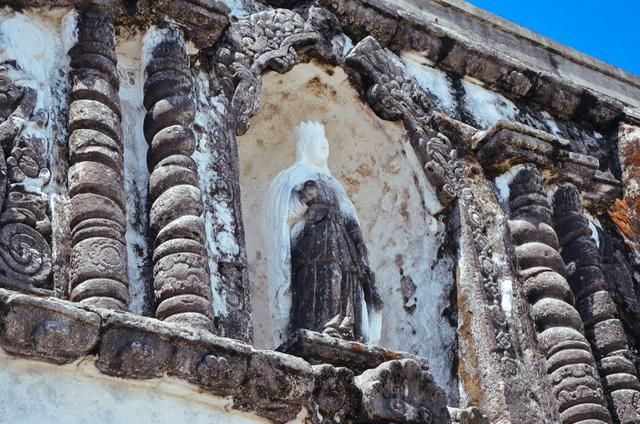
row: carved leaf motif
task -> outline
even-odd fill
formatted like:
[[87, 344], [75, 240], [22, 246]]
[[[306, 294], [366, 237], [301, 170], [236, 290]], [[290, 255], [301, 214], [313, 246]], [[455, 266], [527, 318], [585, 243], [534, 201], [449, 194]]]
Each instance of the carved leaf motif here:
[[446, 407], [446, 394], [434, 381], [430, 373], [422, 369], [418, 363], [410, 359], [387, 361], [374, 369], [366, 371], [355, 379], [356, 384], [362, 391], [363, 409], [367, 419], [378, 422], [398, 422], [427, 424], [432, 423], [447, 423], [450, 419]]
[[[258, 97], [261, 87], [260, 74], [268, 68], [281, 73], [288, 71], [298, 62], [296, 48], [314, 44], [320, 38], [318, 33], [298, 14], [290, 10], [282, 9], [275, 9], [260, 12], [241, 18], [231, 26], [228, 32], [227, 45], [219, 50], [218, 58], [222, 65], [217, 66], [219, 85], [230, 99], [231, 114], [236, 120], [236, 134], [240, 135], [248, 131], [250, 118], [259, 108]], [[231, 81], [236, 88], [231, 88]]]

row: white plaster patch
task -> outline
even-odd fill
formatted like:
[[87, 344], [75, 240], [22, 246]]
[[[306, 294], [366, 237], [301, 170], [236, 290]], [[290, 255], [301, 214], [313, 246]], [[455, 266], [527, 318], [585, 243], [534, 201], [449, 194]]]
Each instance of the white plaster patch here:
[[499, 286], [501, 297], [501, 307], [507, 317], [507, 318], [511, 318], [512, 314], [513, 300], [513, 282], [510, 280], [503, 280], [499, 282]]
[[437, 98], [439, 104], [443, 111], [452, 112], [456, 109], [456, 102], [452, 92], [451, 84], [445, 73], [428, 65], [418, 53], [408, 52], [402, 52], [401, 59], [407, 73], [409, 75], [415, 79], [419, 86]]
[[591, 237], [596, 244], [599, 249], [600, 247], [600, 236], [598, 230], [603, 231], [602, 226], [599, 220], [588, 212], [585, 209], [583, 212], [587, 218], [589, 223], [589, 227], [591, 231]]
[[143, 124], [146, 111], [143, 104], [144, 69], [141, 62], [141, 56], [143, 48], [143, 34], [135, 33], [118, 39], [116, 46], [118, 76], [120, 80], [119, 92], [122, 116], [122, 124], [124, 147], [124, 184], [127, 224], [125, 236], [127, 243], [129, 289], [131, 298], [130, 309], [134, 313], [143, 314], [145, 283], [152, 283], [144, 277], [145, 273], [150, 274], [150, 250], [146, 237], [149, 227], [149, 220], [147, 211], [149, 172], [146, 159], [148, 148], [143, 132]]
[[[67, 74], [69, 67], [69, 59], [67, 52], [71, 45], [76, 25], [76, 13], [65, 8], [61, 8], [54, 11], [47, 10], [44, 14], [30, 11], [18, 13], [6, 8], [0, 10], [0, 63], [7, 63], [8, 74], [17, 85], [32, 88], [38, 92], [33, 118], [15, 123], [22, 128], [21, 136], [35, 136], [43, 142], [49, 169], [34, 178], [27, 177], [21, 184], [25, 190], [47, 196], [52, 213], [62, 213], [57, 216], [51, 216], [54, 222], [63, 215], [67, 205], [66, 188], [65, 184], [57, 184], [51, 175], [57, 176], [60, 171], [59, 164], [51, 160], [62, 149], [66, 148], [66, 130], [59, 128], [60, 123], [57, 119], [66, 107], [68, 84]], [[36, 123], [35, 116], [42, 118], [43, 125]], [[52, 245], [59, 241], [53, 238]]]
[[212, 135], [220, 126], [225, 113], [225, 106], [218, 97], [211, 96], [208, 76], [200, 71], [194, 78], [196, 97], [196, 113], [194, 129], [197, 135], [197, 147], [192, 157], [197, 164], [201, 190], [205, 207], [204, 218], [207, 238], [206, 245], [209, 263], [212, 293], [212, 302], [216, 316], [224, 316], [228, 314], [228, 309], [226, 297], [218, 270], [218, 261], [225, 256], [235, 256], [241, 251], [234, 234], [235, 226], [230, 205], [226, 202], [210, 195], [210, 188], [216, 185], [219, 177], [211, 165], [217, 160], [211, 150]]
[[139, 56], [142, 70], [144, 70], [149, 63], [153, 56], [153, 49], [168, 37], [172, 30], [173, 29], [168, 27], [164, 28], [158, 28], [156, 25], [152, 26], [146, 31], [142, 40], [142, 48]]
[[347, 35], [343, 35], [344, 37], [344, 41], [342, 53], [343, 57], [346, 57], [348, 54], [353, 48], [354, 47], [352, 39], [348, 36]]
[[[60, 30], [60, 16], [55, 15], [48, 17], [41, 16], [29, 13], [18, 13], [5, 10], [0, 17], [0, 44], [3, 48], [0, 52], [0, 62], [11, 60], [15, 61], [26, 78], [19, 80], [20, 84], [30, 86], [46, 93], [49, 93], [49, 78], [55, 76], [54, 72], [60, 68], [60, 64], [65, 61], [66, 51], [61, 57], [62, 37]], [[39, 103], [38, 107], [42, 107]]]
[[248, 15], [250, 12], [246, 8], [245, 4], [243, 0], [223, 0], [223, 2], [230, 10], [229, 14], [232, 16], [239, 17]]
[[465, 92], [465, 106], [467, 110], [472, 116], [474, 120], [481, 129], [485, 129], [502, 119], [514, 121], [519, 109], [509, 100], [503, 96], [491, 91], [465, 79], [461, 80]]
[[558, 136], [562, 136], [562, 132], [559, 128], [555, 120], [548, 112], [544, 111], [543, 110], [542, 114], [544, 118], [544, 122], [549, 132], [553, 134]]
[[228, 424], [265, 424], [270, 421], [232, 409], [232, 399], [213, 396], [194, 386], [174, 378], [166, 377], [144, 381], [119, 379], [101, 374], [94, 367], [92, 358], [69, 365], [61, 366], [14, 358], [0, 352], [0, 385], [7, 390], [0, 390], [0, 415], [5, 423], [20, 423], [111, 424], [115, 423], [168, 424], [184, 423], [197, 424], [223, 423]]
[[499, 193], [497, 193], [499, 202], [503, 204], [509, 201], [510, 188], [509, 186], [515, 177], [522, 169], [526, 169], [527, 165], [522, 164], [511, 167], [507, 172], [502, 174], [494, 179], [494, 183]]

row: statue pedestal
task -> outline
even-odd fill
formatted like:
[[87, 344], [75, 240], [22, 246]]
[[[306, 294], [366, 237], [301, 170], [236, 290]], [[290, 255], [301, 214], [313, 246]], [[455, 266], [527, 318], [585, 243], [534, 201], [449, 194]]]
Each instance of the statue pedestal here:
[[358, 405], [356, 414], [352, 418], [357, 422], [447, 423], [451, 422], [446, 405], [446, 393], [434, 380], [428, 370], [428, 364], [425, 359], [408, 353], [392, 351], [379, 346], [371, 346], [356, 342], [347, 341], [307, 330], [297, 330], [289, 340], [280, 346], [277, 350], [292, 355], [300, 357], [312, 364], [315, 373], [319, 375], [318, 381], [325, 382], [326, 388], [322, 384], [316, 387], [318, 409], [327, 411], [331, 417], [337, 412], [326, 406], [335, 404], [335, 400], [331, 398], [332, 402], [323, 401], [322, 393], [344, 393], [348, 403]]
[[302, 358], [313, 365], [322, 364], [330, 364], [336, 367], [344, 367], [350, 369], [357, 375], [369, 369], [375, 368], [385, 362], [392, 360], [411, 359], [417, 362], [424, 371], [429, 369], [427, 360], [418, 356], [409, 353], [393, 351], [377, 345], [367, 345], [362, 343], [345, 340], [308, 330], [299, 329], [285, 342], [275, 350]]

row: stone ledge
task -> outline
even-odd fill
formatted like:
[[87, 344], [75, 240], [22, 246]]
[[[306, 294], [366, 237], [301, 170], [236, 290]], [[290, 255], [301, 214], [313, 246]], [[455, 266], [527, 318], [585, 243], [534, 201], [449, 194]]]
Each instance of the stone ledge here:
[[592, 156], [571, 152], [569, 141], [525, 125], [509, 121], [499, 121], [487, 130], [476, 133], [474, 137], [472, 146], [477, 153], [478, 162], [493, 175], [505, 172], [514, 165], [525, 163], [534, 163], [551, 173], [549, 177], [550, 181], [567, 181], [572, 183], [581, 190], [587, 203], [599, 209], [605, 210], [618, 198], [622, 196], [622, 185], [612, 174], [599, 171], [599, 160]]
[[[66, 364], [94, 355], [96, 368], [106, 375], [131, 379], [147, 379], [173, 376], [198, 386], [214, 396], [232, 397], [234, 408], [251, 412], [280, 424], [292, 420], [304, 409], [314, 412], [311, 419], [313, 423], [352, 421], [357, 423], [372, 422], [380, 417], [389, 417], [395, 422], [420, 423], [424, 416], [432, 416], [437, 423], [448, 423], [450, 418], [446, 408], [446, 396], [427, 370], [426, 360], [404, 353], [393, 352], [380, 347], [349, 343], [306, 331], [302, 333], [304, 352], [316, 352], [312, 362], [320, 363], [331, 354], [335, 355], [333, 362], [349, 364], [363, 374], [357, 377], [347, 368], [327, 364], [313, 365], [301, 358], [280, 352], [260, 350], [238, 341], [216, 336], [200, 329], [185, 327], [129, 313], [85, 306], [54, 298], [40, 298], [0, 288], [0, 345], [8, 354], [59, 364]], [[414, 411], [407, 415], [382, 401], [392, 394], [406, 393], [398, 398], [407, 407], [402, 411]], [[411, 385], [410, 392], [394, 386], [398, 385]], [[320, 344], [316, 349], [309, 345], [313, 340]], [[347, 358], [341, 361], [335, 359], [343, 356]]]
[[281, 352], [300, 357], [312, 364], [330, 364], [336, 367], [345, 367], [351, 370], [357, 375], [369, 369], [375, 368], [388, 360], [408, 359], [415, 360], [425, 370], [429, 369], [427, 361], [423, 358], [404, 352], [397, 352], [375, 345], [366, 345], [361, 343], [342, 340], [307, 330], [297, 330], [291, 338], [276, 349]]
[[198, 48], [204, 49], [212, 46], [217, 40], [229, 22], [229, 9], [222, 1], [214, 0], [139, 0], [135, 1], [119, 0], [6, 0], [3, 4], [19, 10], [32, 7], [73, 7], [77, 8], [90, 7], [100, 7], [110, 11], [118, 23], [147, 26], [157, 22], [175, 22], [184, 29], [187, 36]]

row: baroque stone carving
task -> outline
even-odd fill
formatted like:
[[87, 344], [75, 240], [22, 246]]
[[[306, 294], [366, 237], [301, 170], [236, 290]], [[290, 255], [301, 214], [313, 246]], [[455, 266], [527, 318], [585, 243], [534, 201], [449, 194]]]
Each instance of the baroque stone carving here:
[[429, 121], [433, 107], [431, 100], [415, 83], [407, 78], [401, 68], [390, 60], [387, 54], [373, 37], [367, 37], [355, 46], [345, 60], [345, 64], [355, 70], [363, 78], [368, 78], [372, 81], [365, 88], [365, 98], [377, 115], [386, 120], [402, 120], [407, 131], [412, 145], [423, 165], [428, 179], [437, 191], [439, 200], [444, 204], [448, 204], [459, 194], [464, 170], [457, 159], [457, 153], [447, 138], [431, 129]]
[[235, 121], [235, 133], [242, 136], [249, 128], [249, 120], [259, 108], [258, 96], [261, 88], [260, 74], [269, 69], [282, 73], [292, 68], [298, 60], [296, 49], [313, 44], [320, 38], [317, 32], [298, 14], [290, 10], [282, 9], [275, 9], [256, 13], [239, 19], [231, 25], [228, 31], [225, 46], [217, 51], [216, 72], [223, 90], [229, 101], [229, 113]]
[[582, 212], [582, 206], [578, 190], [572, 184], [564, 184], [559, 186], [554, 196], [554, 224], [562, 249], [562, 256], [571, 271], [568, 275], [568, 281], [576, 299], [577, 308], [584, 323], [586, 335], [598, 360], [598, 369], [610, 403], [610, 411], [616, 423], [631, 423], [640, 421], [640, 410], [634, 408], [632, 400], [640, 396], [640, 384], [634, 364], [622, 323], [617, 317], [617, 308], [609, 294], [606, 278], [601, 268], [601, 259], [597, 245], [593, 239], [588, 219]]
[[355, 209], [342, 185], [331, 174], [328, 168], [329, 146], [322, 124], [315, 122], [302, 122], [297, 129], [297, 162], [278, 175], [271, 184], [265, 196], [265, 235], [269, 253], [268, 259], [270, 284], [275, 286], [274, 300], [282, 309], [290, 301], [289, 333], [304, 328], [347, 340], [365, 341], [379, 338], [370, 324], [375, 322], [374, 316], [383, 306], [375, 285], [375, 277], [368, 264], [368, 253], [360, 229]]
[[428, 364], [425, 359], [405, 352], [392, 351], [381, 346], [371, 345], [348, 341], [332, 337], [319, 333], [306, 330], [299, 330], [282, 345], [278, 347], [278, 351], [300, 357], [312, 364], [330, 364], [336, 367], [345, 367], [351, 370], [356, 374], [360, 374], [366, 370], [374, 368], [391, 359], [411, 359], [419, 363], [424, 369], [428, 369]]
[[34, 357], [57, 364], [64, 364], [73, 362], [85, 355], [95, 348], [99, 339], [99, 328], [102, 321], [97, 314], [73, 307], [68, 303], [54, 299], [43, 299], [21, 294], [14, 294], [8, 297], [6, 292], [1, 292], [0, 296], [2, 305], [0, 316], [0, 344], [5, 351], [22, 356]]
[[96, 7], [79, 11], [78, 26], [78, 42], [69, 52], [72, 67], [69, 118], [69, 163], [68, 180], [71, 208], [71, 243], [70, 296], [71, 300], [91, 305], [127, 311], [129, 300], [125, 232], [126, 224], [124, 210], [123, 177], [123, 147], [115, 49], [115, 30], [112, 16]]
[[547, 370], [558, 406], [562, 423], [572, 423], [589, 418], [594, 422], [611, 423], [611, 417], [606, 407], [605, 397], [596, 368], [596, 364], [588, 342], [583, 333], [583, 325], [580, 316], [573, 306], [574, 297], [565, 278], [565, 265], [558, 251], [560, 247], [556, 233], [551, 226], [552, 210], [544, 192], [541, 174], [534, 166], [519, 171], [510, 185], [509, 203], [511, 211], [509, 226], [520, 273], [531, 309], [530, 313], [535, 323], [539, 345], [546, 357]]
[[452, 424], [490, 424], [490, 423], [487, 417], [483, 415], [481, 411], [477, 407], [461, 408], [457, 408], [449, 407], [449, 411], [452, 420]]
[[327, 365], [313, 366], [315, 377], [315, 385], [311, 402], [311, 420], [313, 423], [336, 422], [344, 422], [354, 408], [354, 405], [359, 405], [360, 394], [355, 385], [353, 372], [345, 368], [337, 368]]
[[152, 56], [145, 70], [144, 104], [148, 111], [144, 123], [144, 135], [149, 144], [148, 163], [150, 171], [149, 189], [151, 205], [150, 212], [150, 226], [154, 243], [153, 259], [154, 263], [153, 271], [156, 303], [156, 317], [163, 320], [187, 323], [211, 329], [213, 324], [213, 313], [211, 288], [208, 262], [204, 245], [203, 201], [199, 186], [197, 167], [191, 156], [195, 149], [195, 135], [191, 128], [195, 115], [195, 106], [191, 96], [192, 80], [187, 52], [180, 31], [173, 28], [160, 29], [162, 40], [152, 49]]
[[[47, 124], [46, 115], [41, 109], [34, 113], [38, 93], [34, 88], [16, 86], [9, 76], [7, 65], [0, 67], [0, 142], [4, 151], [0, 159], [0, 206], [2, 210], [0, 218], [0, 280], [8, 287], [22, 289], [52, 289], [52, 255], [50, 246], [51, 226], [48, 196], [42, 192], [42, 188], [49, 182], [50, 176], [46, 154], [48, 142], [38, 131]], [[28, 132], [24, 130], [28, 125], [33, 128]]]
[[422, 369], [419, 364], [410, 359], [387, 361], [374, 369], [368, 370], [355, 378], [355, 382], [362, 393], [362, 422], [374, 422], [418, 424], [445, 423], [451, 422], [449, 413], [446, 406], [446, 397], [444, 392], [434, 381], [429, 372]]
[[246, 387], [247, 391], [243, 397], [237, 399], [233, 404], [241, 409], [248, 409], [257, 410], [262, 415], [278, 423], [284, 423], [292, 420], [303, 406], [305, 406], [314, 389], [314, 375], [313, 370], [309, 364], [298, 358], [292, 358], [277, 352], [264, 351], [261, 355], [251, 355], [247, 371], [247, 377], [251, 384]]
[[472, 191], [466, 188], [464, 177], [464, 167], [457, 156], [457, 152], [448, 138], [432, 129], [431, 120], [432, 103], [425, 93], [406, 77], [402, 69], [390, 60], [387, 54], [373, 37], [367, 37], [355, 46], [345, 60], [346, 65], [355, 70], [361, 80], [369, 81], [364, 88], [366, 101], [381, 118], [391, 120], [402, 119], [412, 145], [420, 160], [429, 181], [436, 188], [438, 197], [443, 205], [451, 204], [453, 200], [458, 199], [460, 209], [469, 213], [469, 220], [474, 236], [474, 246], [480, 260], [480, 270], [489, 310], [493, 318], [491, 324], [495, 332], [497, 351], [503, 374], [514, 375], [519, 366], [514, 354], [507, 320], [500, 306], [500, 294], [497, 289], [496, 268], [491, 257], [491, 249], [484, 231], [484, 225], [482, 215], [474, 205], [474, 196]]
[[491, 326], [494, 332], [496, 344], [494, 348], [500, 363], [503, 374], [510, 376], [516, 376], [520, 365], [516, 356], [511, 338], [509, 324], [504, 311], [501, 306], [502, 299], [498, 284], [497, 266], [492, 258], [492, 248], [486, 233], [486, 226], [481, 212], [483, 208], [481, 202], [476, 199], [471, 189], [465, 187], [461, 194], [462, 201], [460, 206], [462, 210], [466, 211], [473, 237], [474, 246], [479, 262], [479, 267], [483, 290], [487, 303], [487, 311], [491, 320]]
[[504, 172], [514, 165], [525, 163], [535, 164], [550, 173], [549, 180], [553, 181], [557, 180], [569, 182], [575, 185], [584, 193], [584, 197], [594, 206], [601, 209], [606, 209], [621, 192], [620, 182], [609, 172], [600, 171], [600, 163], [596, 157], [572, 151], [570, 141], [520, 123], [508, 121], [499, 121], [485, 131], [478, 132], [472, 141], [477, 152], [478, 161], [491, 172], [498, 173]]

